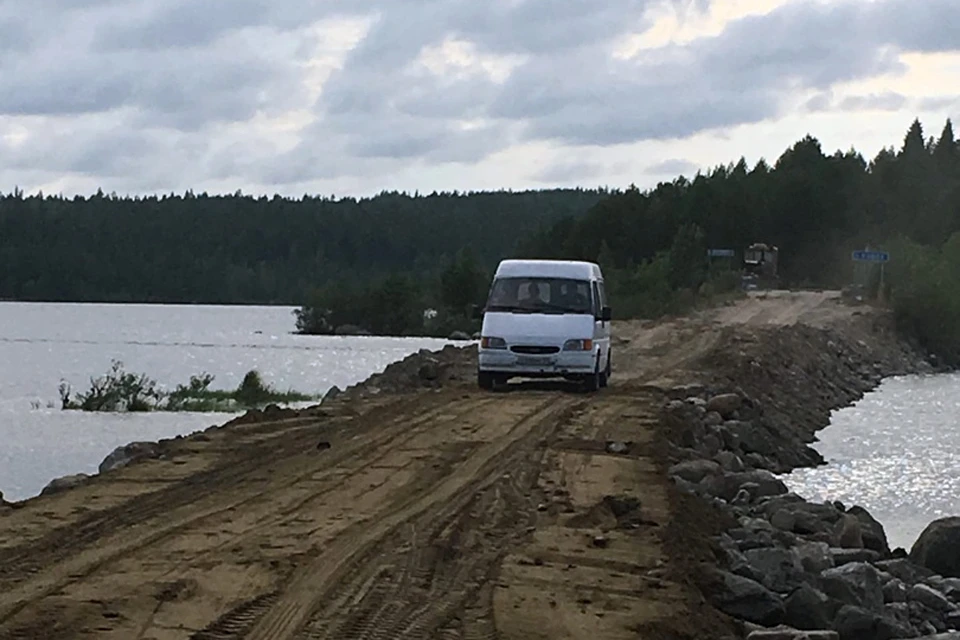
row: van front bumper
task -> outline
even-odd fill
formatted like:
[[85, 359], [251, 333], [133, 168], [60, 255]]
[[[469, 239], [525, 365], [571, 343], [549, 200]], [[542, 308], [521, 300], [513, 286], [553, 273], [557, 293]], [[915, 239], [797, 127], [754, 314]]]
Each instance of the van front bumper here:
[[594, 373], [596, 366], [596, 356], [594, 352], [572, 351], [562, 351], [558, 353], [546, 355], [537, 355], [517, 354], [503, 349], [480, 349], [478, 356], [480, 371], [493, 373], [535, 377], [544, 376], [582, 375]]

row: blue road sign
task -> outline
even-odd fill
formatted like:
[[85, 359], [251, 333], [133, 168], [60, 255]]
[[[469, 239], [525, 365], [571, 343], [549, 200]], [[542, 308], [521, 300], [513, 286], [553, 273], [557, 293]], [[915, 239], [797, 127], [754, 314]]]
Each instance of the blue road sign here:
[[735, 251], [731, 249], [708, 249], [707, 254], [710, 257], [734, 257]]
[[890, 258], [889, 252], [869, 250], [860, 250], [852, 252], [852, 258], [854, 261], [873, 262], [888, 262]]

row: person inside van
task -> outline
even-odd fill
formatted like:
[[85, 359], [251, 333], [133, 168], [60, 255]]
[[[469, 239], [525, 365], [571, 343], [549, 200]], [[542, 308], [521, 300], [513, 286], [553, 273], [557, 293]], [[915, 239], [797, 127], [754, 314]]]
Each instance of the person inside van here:
[[525, 307], [530, 307], [541, 306], [545, 302], [541, 294], [540, 284], [535, 281], [530, 281], [527, 287], [525, 296], [519, 299], [520, 304]]

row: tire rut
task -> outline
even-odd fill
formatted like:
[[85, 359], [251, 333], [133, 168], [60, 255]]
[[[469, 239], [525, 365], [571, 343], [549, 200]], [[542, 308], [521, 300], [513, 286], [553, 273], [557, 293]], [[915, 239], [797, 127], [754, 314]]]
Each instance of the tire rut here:
[[[526, 534], [527, 519], [535, 512], [528, 496], [535, 484], [543, 449], [539, 444], [584, 401], [557, 402], [550, 398], [538, 400], [501, 438], [479, 446], [473, 454], [453, 468], [438, 482], [427, 484], [375, 520], [344, 532], [287, 582], [276, 605], [265, 613], [255, 626], [225, 637], [271, 640], [294, 638], [428, 638], [455, 615], [461, 603], [474, 600], [476, 592], [486, 583], [512, 538]], [[247, 615], [238, 609], [220, 620], [221, 628], [231, 620]], [[192, 636], [200, 640], [209, 629]]]
[[[293, 442], [286, 441], [281, 434], [279, 445], [248, 447], [244, 456], [160, 490], [96, 514], [78, 525], [53, 532], [33, 545], [15, 548], [0, 556], [0, 584], [9, 595], [11, 586], [28, 580], [43, 569], [55, 564], [62, 558], [74, 555], [118, 529], [131, 527], [162, 516], [166, 523], [151, 529], [150, 534], [123, 547], [106, 550], [97, 558], [71, 571], [62, 579], [53, 581], [31, 597], [20, 599], [4, 609], [0, 607], [0, 625], [4, 624], [40, 598], [95, 571], [107, 562], [116, 560], [193, 526], [274, 492], [281, 492], [317, 472], [316, 462], [307, 465], [306, 472], [287, 479], [283, 484], [265, 490], [251, 483], [252, 495], [227, 503], [219, 502], [206, 511], [190, 505], [189, 497], [197, 495], [201, 491], [214, 492], [223, 487], [232, 488], [233, 494], [252, 473], [277, 462], [284, 450], [295, 455], [316, 440], [316, 434], [308, 434]], [[391, 450], [393, 444], [408, 441], [427, 428], [437, 428], [480, 410], [495, 400], [484, 398], [454, 408], [442, 403], [396, 417], [372, 438], [362, 438], [343, 448], [335, 456], [325, 457], [323, 469], [330, 473], [329, 484], [321, 485], [305, 499], [280, 513], [280, 517], [254, 528], [261, 529], [296, 514], [297, 509], [338, 487], [349, 483], [352, 476], [362, 471], [365, 465], [357, 465], [352, 473], [342, 474], [337, 464], [354, 457], [373, 454], [374, 462]], [[190, 509], [179, 523], [170, 513], [181, 506]], [[223, 544], [236, 545], [238, 537]], [[445, 419], [437, 420], [442, 414], [453, 414]]]

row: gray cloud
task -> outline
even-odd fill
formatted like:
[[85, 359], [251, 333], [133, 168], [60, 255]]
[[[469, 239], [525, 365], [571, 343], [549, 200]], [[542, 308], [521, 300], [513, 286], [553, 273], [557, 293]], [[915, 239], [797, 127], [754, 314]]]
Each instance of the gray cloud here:
[[699, 169], [698, 165], [688, 160], [682, 159], [667, 159], [647, 166], [645, 173], [653, 175], [681, 175], [694, 174]]
[[[0, 168], [0, 180], [68, 172], [128, 185], [168, 180], [172, 189], [213, 181], [261, 185], [299, 185], [327, 179], [380, 180], [403, 168], [444, 163], [471, 164], [520, 141], [551, 141], [559, 145], [608, 145], [681, 137], [781, 117], [800, 92], [813, 94], [802, 110], [901, 109], [909, 99], [896, 93], [835, 98], [830, 89], [838, 84], [904, 69], [899, 56], [906, 51], [932, 52], [960, 50], [960, 2], [947, 0], [892, 0], [820, 2], [797, 0], [767, 13], [734, 21], [717, 35], [642, 51], [628, 60], [610, 56], [615, 38], [649, 28], [651, 7], [672, 6], [681, 20], [707, 7], [708, 0], [357, 0], [353, 2], [270, 0], [50, 0], [35, 2], [0, 0], [0, 71], [6, 83], [0, 97], [0, 128], [10, 116], [31, 130], [29, 145], [0, 145], [7, 166]], [[472, 67], [438, 76], [416, 62], [426, 47], [437, 47], [452, 37], [467, 42], [479, 56], [508, 56], [513, 66], [504, 80]], [[304, 82], [311, 55], [341, 38], [323, 21], [341, 17], [371, 19], [369, 31], [331, 72], [316, 99]], [[536, 179], [561, 181], [605, 175], [612, 167], [572, 160], [541, 168]], [[307, 123], [282, 141], [249, 123], [289, 113]], [[693, 170], [684, 160], [668, 160], [648, 167], [648, 173], [673, 174]]]
[[893, 92], [885, 92], [879, 94], [857, 95], [845, 97], [838, 105], [839, 109], [845, 111], [879, 110], [886, 111], [898, 111], [906, 105], [908, 100], [904, 95]]
[[879, 93], [852, 95], [846, 96], [841, 99], [837, 99], [833, 92], [828, 90], [814, 95], [804, 103], [803, 110], [811, 113], [835, 111], [854, 112], [867, 110], [898, 111], [906, 106], [909, 101], [905, 95], [890, 91]]
[[920, 109], [925, 111], [929, 110], [934, 111], [953, 107], [960, 104], [960, 95], [943, 95], [945, 96], [940, 96], [924, 98], [918, 101], [918, 105]]
[[598, 179], [602, 181], [612, 175], [620, 174], [630, 167], [624, 162], [612, 163], [606, 163], [570, 158], [566, 158], [547, 165], [532, 177], [537, 182], [548, 184], [563, 184], [576, 183], [581, 184]]

